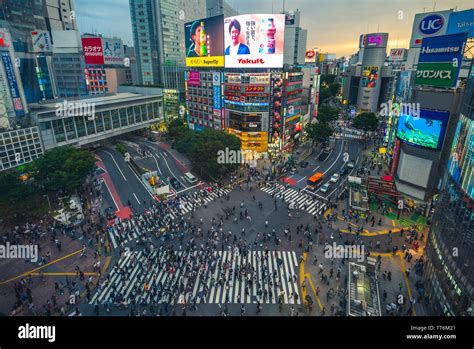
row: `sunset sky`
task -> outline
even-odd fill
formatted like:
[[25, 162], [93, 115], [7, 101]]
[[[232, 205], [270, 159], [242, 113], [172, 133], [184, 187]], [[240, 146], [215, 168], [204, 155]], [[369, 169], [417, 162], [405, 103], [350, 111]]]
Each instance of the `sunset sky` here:
[[[336, 53], [338, 57], [345, 56], [357, 52], [359, 35], [363, 33], [380, 31], [389, 33], [389, 48], [402, 47], [408, 47], [415, 13], [432, 11], [434, 7], [438, 10], [454, 9], [463, 10], [474, 7], [472, 0], [321, 0], [286, 0], [286, 10], [299, 9], [301, 13], [301, 26], [308, 31], [307, 48], [317, 48], [323, 52]], [[75, 0], [79, 31], [84, 32], [89, 32], [101, 34], [105, 36], [117, 36], [122, 38], [126, 44], [132, 45], [133, 42], [128, 0]], [[242, 13], [280, 13], [283, 8], [283, 0], [228, 0], [228, 3]]]

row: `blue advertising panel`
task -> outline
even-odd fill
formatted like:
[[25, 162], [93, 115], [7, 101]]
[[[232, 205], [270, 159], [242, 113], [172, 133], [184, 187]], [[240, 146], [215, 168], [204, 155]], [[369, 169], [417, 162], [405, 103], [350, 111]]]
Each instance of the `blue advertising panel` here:
[[13, 66], [11, 61], [9, 51], [2, 51], [0, 53], [5, 71], [10, 90], [10, 92], [15, 112], [16, 116], [24, 116], [25, 114], [24, 108], [21, 99], [16, 78]]
[[451, 153], [448, 165], [449, 172], [455, 182], [469, 195], [471, 199], [474, 199], [474, 122], [468, 118], [461, 114], [457, 127], [451, 150]]
[[420, 51], [419, 60], [420, 63], [427, 62], [452, 62], [456, 58], [460, 64], [467, 38], [467, 33], [460, 33], [457, 34], [438, 36], [426, 38], [423, 39]]
[[449, 112], [444, 112], [425, 110], [421, 109], [419, 117], [411, 115], [403, 114], [399, 116], [397, 131], [397, 137], [405, 143], [426, 148], [437, 150], [441, 149], [449, 117]]
[[220, 110], [221, 108], [221, 89], [220, 85], [216, 85], [218, 86], [213, 86], [213, 106], [214, 110]]
[[469, 38], [474, 38], [474, 9], [470, 9], [464, 11], [452, 12], [449, 17], [449, 20], [447, 30], [447, 34], [453, 34], [467, 32]]

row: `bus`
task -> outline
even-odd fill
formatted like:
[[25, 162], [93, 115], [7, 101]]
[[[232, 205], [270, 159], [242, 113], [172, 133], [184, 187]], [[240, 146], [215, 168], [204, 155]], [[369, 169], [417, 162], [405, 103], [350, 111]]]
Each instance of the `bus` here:
[[318, 172], [314, 174], [308, 179], [307, 183], [313, 190], [319, 187], [319, 186], [322, 182], [324, 178], [324, 177], [323, 173], [319, 172]]

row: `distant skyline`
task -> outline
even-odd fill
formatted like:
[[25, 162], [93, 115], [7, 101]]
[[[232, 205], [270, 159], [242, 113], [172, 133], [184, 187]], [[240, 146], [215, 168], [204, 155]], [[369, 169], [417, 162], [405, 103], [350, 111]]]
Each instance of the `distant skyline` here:
[[[452, 9], [463, 10], [473, 8], [472, 0], [397, 0], [391, 1], [369, 0], [286, 0], [285, 5], [286, 10], [294, 10], [299, 9], [301, 13], [301, 27], [308, 30], [307, 48], [316, 48], [323, 52], [336, 53], [338, 57], [350, 55], [357, 52], [360, 34], [371, 32], [389, 32], [389, 48], [402, 47], [408, 48], [415, 13], [433, 11], [434, 5], [436, 10], [443, 10]], [[81, 32], [95, 33], [107, 36], [116, 36], [122, 38], [125, 44], [133, 46], [133, 42], [129, 4], [129, 0], [75, 0], [78, 27]], [[283, 0], [228, 0], [227, 2], [241, 13], [280, 13], [283, 9]]]

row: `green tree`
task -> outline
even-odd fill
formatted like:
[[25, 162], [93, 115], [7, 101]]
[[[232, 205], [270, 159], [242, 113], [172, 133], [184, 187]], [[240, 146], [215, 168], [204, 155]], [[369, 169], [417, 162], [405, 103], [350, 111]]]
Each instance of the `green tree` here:
[[0, 172], [0, 216], [6, 223], [16, 223], [22, 220], [27, 220], [32, 217], [36, 218], [41, 216], [47, 212], [48, 208], [46, 200], [43, 196], [41, 191], [31, 185], [31, 183], [23, 183], [18, 177], [18, 173], [14, 171]]
[[318, 109], [318, 117], [317, 117], [319, 121], [326, 123], [337, 120], [339, 116], [338, 110], [335, 108], [325, 105], [320, 105]]
[[69, 146], [55, 148], [47, 152], [28, 166], [29, 171], [33, 174], [35, 184], [46, 191], [50, 191], [57, 192], [62, 191], [70, 195], [83, 184], [88, 175], [90, 175], [94, 169], [96, 160], [92, 154], [88, 150], [74, 148]]
[[192, 131], [188, 129], [184, 123], [178, 118], [171, 121], [168, 125], [168, 132], [169, 136], [173, 139], [174, 143], [179, 141], [191, 133], [192, 133]]
[[377, 130], [379, 123], [379, 121], [374, 113], [369, 113], [365, 112], [358, 115], [354, 118], [353, 123], [354, 128], [355, 128], [366, 131], [372, 131], [372, 132]]
[[330, 136], [334, 133], [334, 130], [326, 123], [320, 121], [320, 122], [315, 123], [311, 123], [306, 126], [305, 130], [308, 137], [312, 142], [312, 146], [313, 146], [317, 143], [322, 143], [328, 141]]

